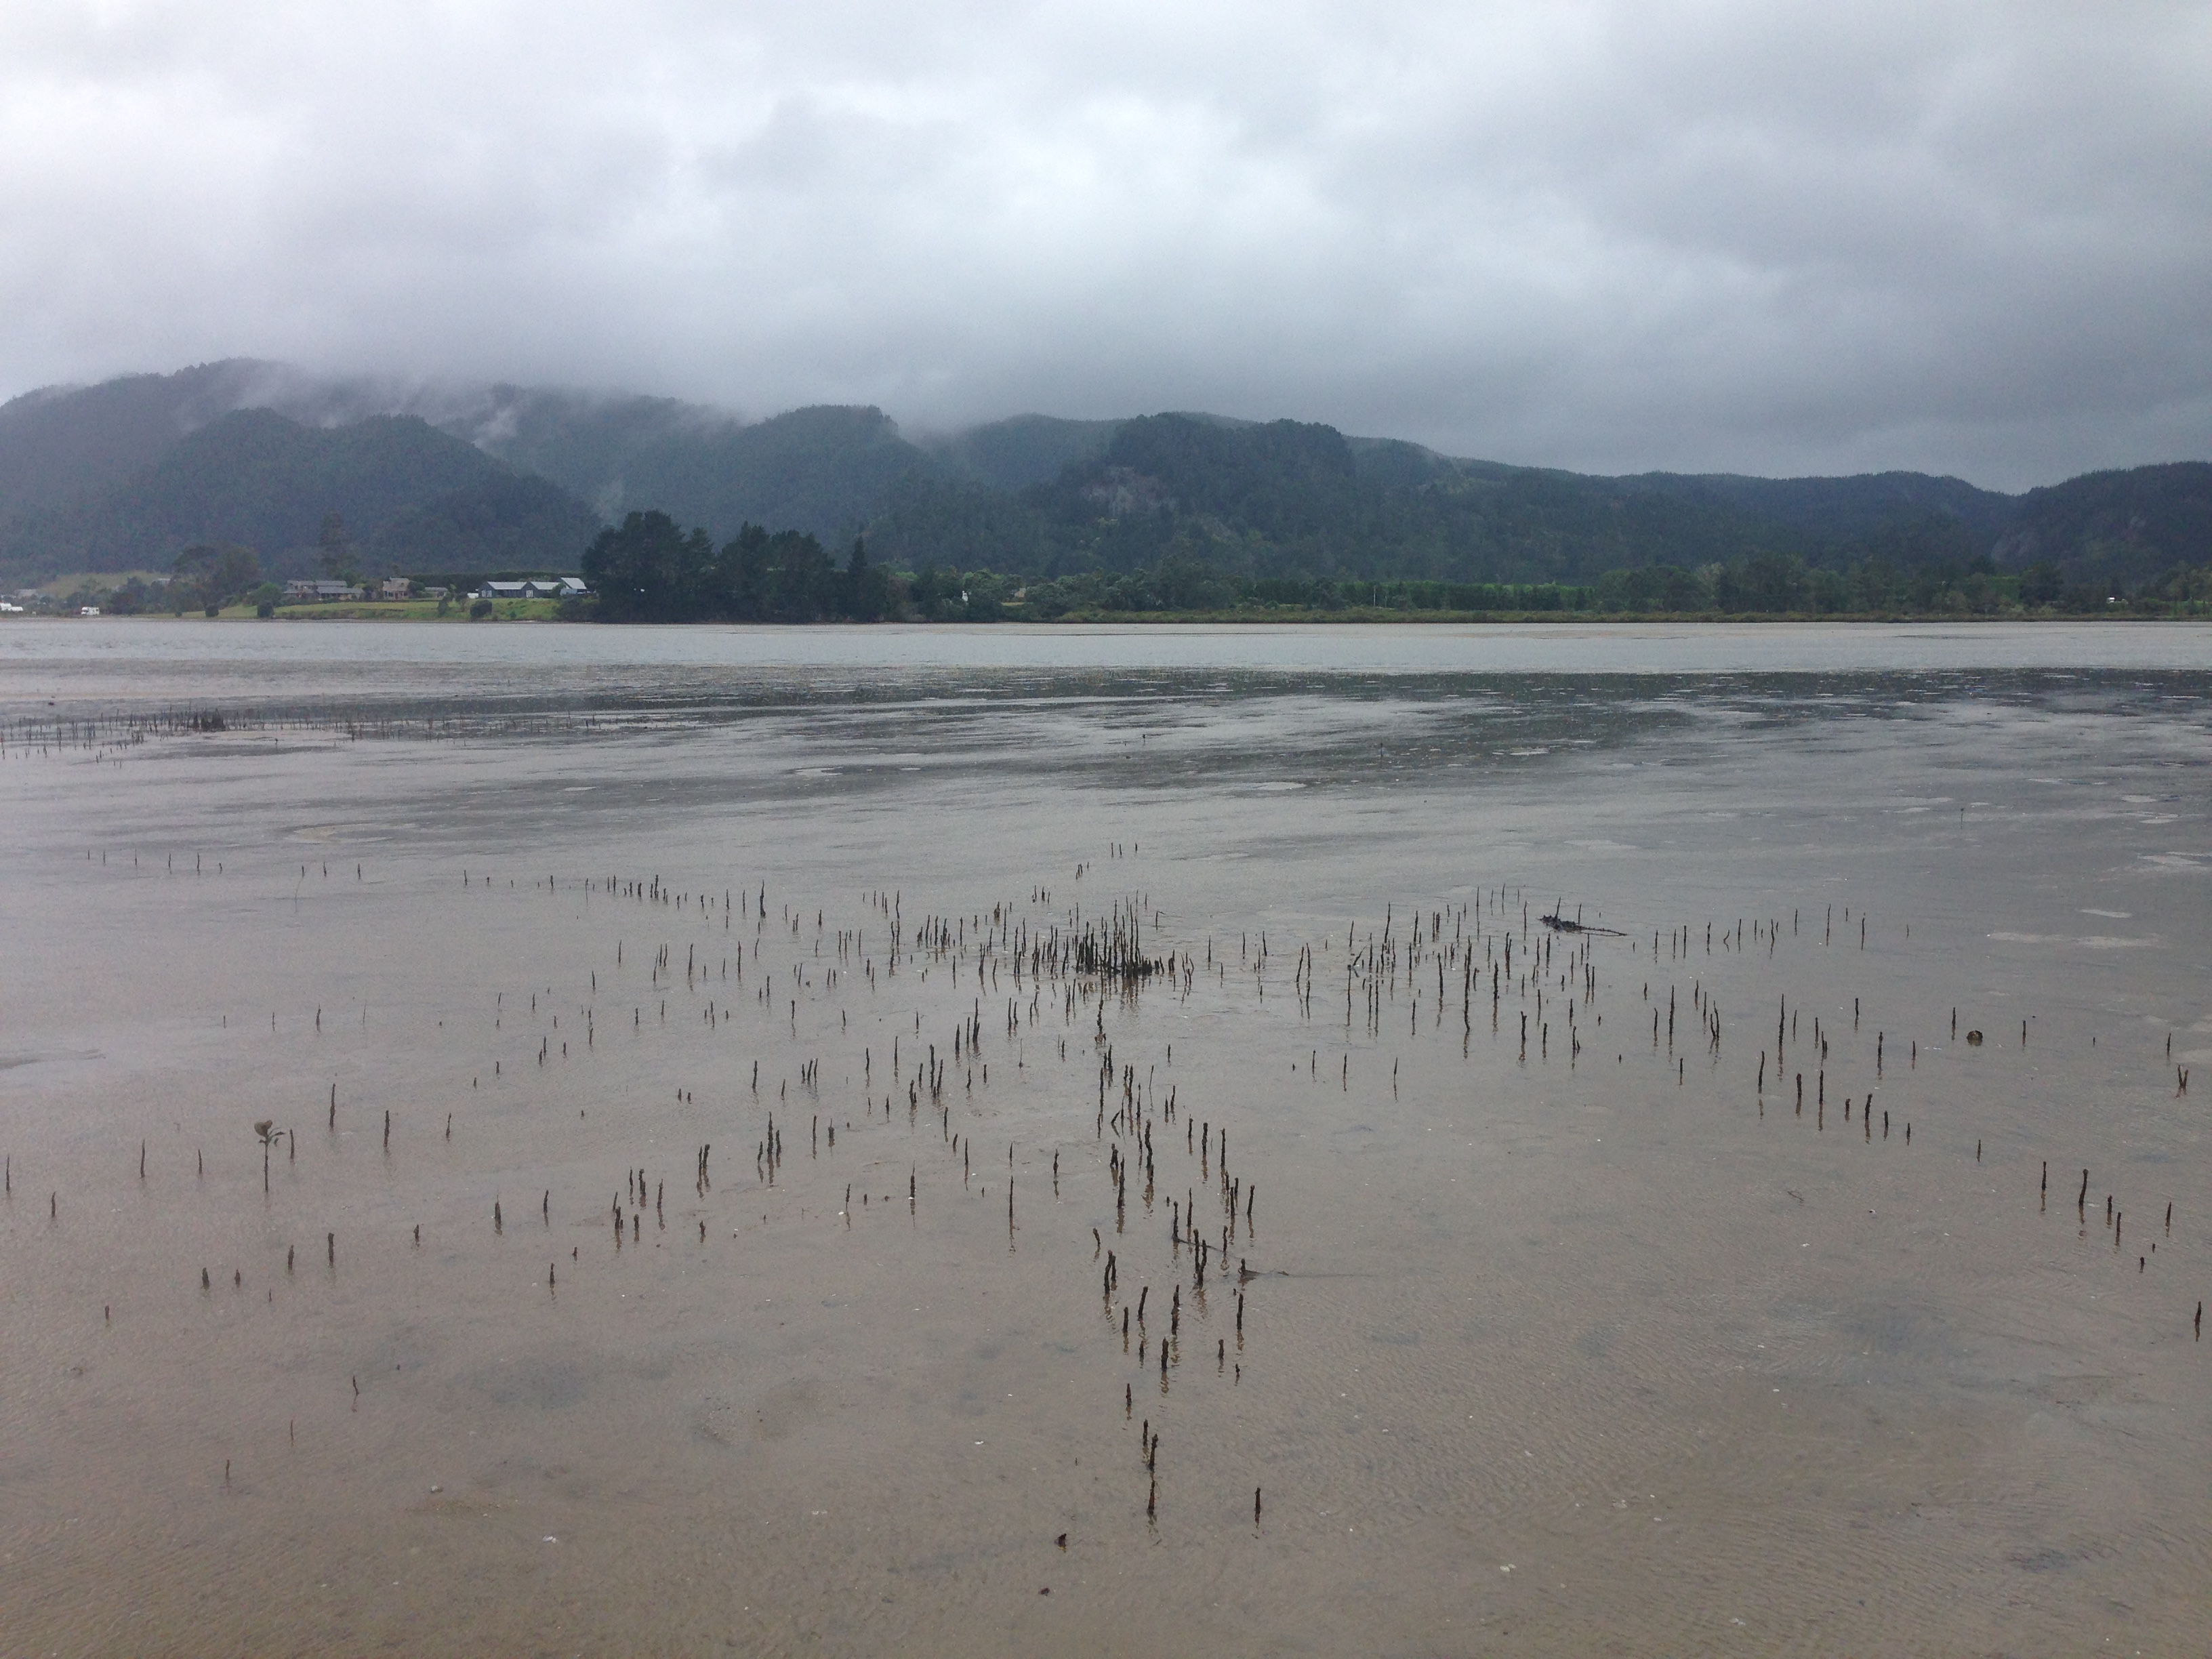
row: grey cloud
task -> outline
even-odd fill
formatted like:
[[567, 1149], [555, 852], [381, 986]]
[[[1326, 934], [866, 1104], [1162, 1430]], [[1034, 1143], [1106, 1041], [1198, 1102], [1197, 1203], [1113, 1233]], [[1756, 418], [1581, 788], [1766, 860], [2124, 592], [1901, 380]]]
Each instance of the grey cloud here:
[[637, 5], [69, 5], [30, 0], [0, 17], [0, 390], [239, 353], [411, 375], [552, 380], [663, 392], [761, 412], [808, 401], [875, 401], [917, 428], [1032, 410], [1086, 416], [1176, 406], [1320, 419], [1466, 453], [1607, 471], [1664, 467], [1794, 472], [1911, 465], [2011, 488], [2100, 465], [2212, 453], [2212, 6], [2199, 4], [1295, 4]]

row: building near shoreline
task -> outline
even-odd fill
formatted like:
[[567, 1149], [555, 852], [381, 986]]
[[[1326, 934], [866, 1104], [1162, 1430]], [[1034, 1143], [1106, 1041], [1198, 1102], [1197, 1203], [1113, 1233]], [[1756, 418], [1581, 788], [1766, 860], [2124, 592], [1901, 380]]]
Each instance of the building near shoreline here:
[[514, 580], [488, 580], [471, 597], [494, 600], [553, 599], [585, 597], [591, 591], [580, 577], [566, 576], [555, 578], [539, 578]]

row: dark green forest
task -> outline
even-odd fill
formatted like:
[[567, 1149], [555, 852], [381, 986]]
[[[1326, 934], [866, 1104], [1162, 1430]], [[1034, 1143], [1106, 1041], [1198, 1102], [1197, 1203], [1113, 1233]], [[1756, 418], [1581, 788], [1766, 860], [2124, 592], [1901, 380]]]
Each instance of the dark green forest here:
[[[1142, 615], [2014, 616], [2197, 614], [2212, 594], [2212, 468], [2199, 465], [2097, 475], [2014, 500], [1921, 474], [1795, 481], [1650, 476], [1618, 480], [1447, 459], [1409, 444], [1349, 441], [1330, 428], [1285, 422], [1256, 426], [1171, 415], [1127, 421], [1047, 480], [1016, 490], [916, 466], [898, 478], [866, 529], [872, 566], [865, 615], [975, 621]], [[704, 576], [659, 589], [654, 616], [781, 619], [855, 615], [812, 577], [793, 584], [802, 601], [734, 600], [727, 580]], [[720, 558], [702, 530], [692, 561], [702, 572]], [[635, 618], [644, 611], [603, 601], [599, 614]]]
[[796, 531], [771, 532], [750, 524], [719, 548], [703, 528], [685, 532], [665, 513], [647, 511], [629, 513], [620, 526], [604, 532], [582, 556], [582, 575], [593, 591], [588, 613], [604, 620], [626, 622], [710, 621], [808, 623], [836, 619], [875, 622], [897, 613], [888, 574], [869, 563], [864, 544], [856, 539], [845, 568], [840, 568], [815, 535]]
[[167, 568], [184, 549], [205, 544], [250, 546], [272, 575], [325, 574], [324, 527], [334, 514], [349, 528], [350, 563], [356, 574], [405, 572], [420, 566], [494, 568], [526, 560], [570, 568], [600, 526], [596, 514], [547, 479], [522, 472], [414, 416], [380, 416], [333, 428], [307, 427], [265, 409], [231, 410], [174, 441], [150, 465], [93, 495], [35, 508], [0, 526], [0, 569], [24, 578], [69, 569]]
[[[1735, 567], [1760, 570], [1741, 590], [1832, 598], [1838, 590], [1809, 573], [1851, 573], [1860, 592], [1896, 592], [1915, 571], [2051, 565], [2065, 582], [2092, 588], [2115, 574], [2133, 588], [2172, 567], [2212, 563], [2212, 468], [2202, 465], [2098, 476], [2014, 500], [1952, 481], [1908, 474], [1785, 481], [1650, 476], [1619, 479], [1449, 459], [1407, 444], [1350, 441], [1331, 428], [1285, 422], [1249, 427], [1172, 414], [1124, 422], [1104, 448], [1068, 465], [1055, 479], [1016, 493], [916, 471], [902, 479], [870, 527], [874, 547], [887, 562], [917, 569], [931, 562], [1051, 578], [1200, 564], [1222, 575], [1260, 579], [1593, 585], [1605, 578], [1631, 594], [1681, 586], [1684, 573]], [[2077, 511], [2076, 485], [2139, 501], [2134, 516]]]
[[[2194, 615], [2212, 586], [2212, 465], [2189, 461], [2095, 473], [2014, 496], [1918, 472], [1784, 479], [1656, 473], [1611, 477], [1448, 457], [1400, 440], [1349, 437], [1326, 425], [1168, 413], [1109, 422], [1023, 416], [914, 441], [875, 408], [806, 408], [754, 422], [672, 400], [504, 386], [411, 391], [242, 361], [25, 397], [0, 406], [0, 579], [35, 582], [62, 570], [171, 570], [195, 548], [250, 555], [259, 576], [586, 572], [600, 597], [571, 611], [617, 620], [1051, 617], [1118, 615]], [[198, 559], [160, 603], [179, 609], [238, 575], [236, 555], [222, 577]]]

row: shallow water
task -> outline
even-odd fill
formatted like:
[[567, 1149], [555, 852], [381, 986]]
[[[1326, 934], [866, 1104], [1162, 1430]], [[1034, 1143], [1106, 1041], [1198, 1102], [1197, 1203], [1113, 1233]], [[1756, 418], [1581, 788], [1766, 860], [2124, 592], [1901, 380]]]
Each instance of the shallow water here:
[[2212, 627], [2188, 623], [1801, 624], [1386, 624], [840, 626], [600, 626], [215, 623], [143, 618], [25, 619], [0, 628], [0, 678], [29, 692], [43, 684], [113, 697], [283, 690], [511, 689], [532, 678], [573, 689], [606, 688], [628, 694], [664, 678], [690, 683], [781, 672], [847, 678], [900, 671], [1066, 672], [1227, 671], [1329, 674], [1516, 673], [1635, 674], [2212, 668]]
[[[10, 1650], [876, 1651], [2042, 1651], [2194, 1644], [2211, 1582], [2207, 1350], [2193, 1340], [2212, 1162], [2176, 1070], [2212, 1057], [2203, 632], [2047, 629], [1950, 660], [1900, 632], [1796, 629], [1795, 672], [1770, 672], [1717, 633], [1488, 635], [1489, 665], [1405, 631], [1083, 635], [1056, 660], [967, 661], [973, 635], [898, 635], [920, 659], [872, 668], [811, 631], [748, 666], [745, 630], [197, 629], [157, 624], [4, 636], [0, 988], [0, 1607]], [[1068, 930], [1128, 902], [1193, 973], [1123, 995], [1012, 967], [1011, 927]], [[73, 720], [161, 706], [228, 708], [222, 732], [25, 744], [48, 697]], [[1541, 1008], [1524, 976], [1552, 906], [1620, 933], [1552, 937]], [[228, 656], [79, 644], [224, 636]], [[1215, 1245], [1202, 1296], [1171, 1202]], [[1151, 1133], [1120, 1217], [1107, 1170]], [[1219, 1199], [1219, 1133], [1250, 1222]], [[915, 1079], [931, 1044], [947, 1065], [940, 1098]], [[264, 1187], [257, 1119], [284, 1127]]]

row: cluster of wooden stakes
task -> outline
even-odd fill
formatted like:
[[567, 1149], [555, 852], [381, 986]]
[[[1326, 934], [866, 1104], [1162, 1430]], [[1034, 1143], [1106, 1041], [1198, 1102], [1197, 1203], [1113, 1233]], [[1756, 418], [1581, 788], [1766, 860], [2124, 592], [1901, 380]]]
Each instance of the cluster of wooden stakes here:
[[[643, 971], [642, 993], [634, 995], [630, 1034], [666, 1028], [672, 997], [712, 1031], [721, 1033], [738, 1018], [730, 996], [745, 997], [781, 1042], [799, 1037], [802, 1001], [817, 1023], [843, 990], [860, 986], [878, 1009], [888, 1002], [896, 981], [940, 974], [952, 1014], [933, 1034], [925, 1030], [922, 1011], [893, 1030], [878, 1078], [877, 1036], [871, 1035], [859, 1057], [860, 1094], [842, 1111], [823, 1109], [823, 1054], [808, 1054], [776, 1084], [773, 1102], [763, 1096], [760, 1059], [749, 1055], [719, 1070], [709, 1094], [738, 1104], [710, 1107], [700, 1115], [736, 1132], [756, 1112], [754, 1185], [772, 1189], [785, 1176], [787, 1132], [805, 1113], [808, 1162], [819, 1165], [837, 1156], [841, 1127], [851, 1145], [856, 1115], [863, 1128], [896, 1127], [901, 1116], [911, 1138], [926, 1124], [939, 1130], [938, 1153], [957, 1175], [961, 1196], [973, 1197], [982, 1157], [970, 1132], [978, 1086], [989, 1091], [988, 1044], [997, 1042], [1000, 1063], [1026, 1070], [1031, 1042], [1061, 1064], [1093, 1068], [1082, 1096], [1092, 1112], [1088, 1135], [1052, 1134], [1030, 1166], [1049, 1186], [1054, 1212], [1060, 1212], [1063, 1153], [1088, 1168], [1077, 1177], [1103, 1182], [1112, 1215], [1087, 1226], [1105, 1331], [1118, 1345], [1121, 1419], [1133, 1427], [1146, 1520], [1156, 1522], [1161, 1513], [1164, 1430], [1188, 1346], [1187, 1324], [1215, 1339], [1215, 1377], [1232, 1388], [1244, 1381], [1249, 1286], [1279, 1271], [1254, 1268], [1249, 1255], [1260, 1221], [1256, 1186], [1231, 1159], [1230, 1126], [1181, 1103], [1170, 1044], [1160, 1062], [1140, 1064], [1118, 1052], [1146, 998], [1163, 995], [1187, 1002], [1210, 980], [1219, 992], [1248, 979], [1256, 1003], [1264, 1004], [1271, 986], [1299, 1021], [1318, 1027], [1319, 979], [1325, 957], [1338, 957], [1344, 977], [1343, 1053], [1334, 1068], [1323, 1068], [1317, 1042], [1309, 1048], [1303, 1069], [1314, 1084], [1333, 1069], [1342, 1092], [1351, 1091], [1353, 1056], [1379, 1065], [1394, 1009], [1402, 1008], [1407, 1039], [1458, 1036], [1462, 1057], [1469, 1055], [1479, 1024], [1491, 1041], [1511, 1043], [1518, 1066], [1553, 1064], [1552, 1028], [1560, 1029], [1559, 1059], [1573, 1069], [1598, 1042], [1604, 1018], [1603, 992], [1635, 993], [1638, 1012], [1649, 1007], [1649, 1055], [1665, 1066], [1675, 1087], [1686, 1087], [1690, 1048], [1680, 1027], [1693, 1019], [1700, 1066], [1718, 1077], [1730, 1025], [1696, 959], [1762, 951], [1771, 959], [1783, 939], [1802, 936], [1802, 915], [1676, 927], [1636, 936], [1586, 922], [1559, 903], [1540, 914], [1524, 892], [1490, 887], [1476, 901], [1400, 915], [1394, 905], [1369, 929], [1352, 924], [1283, 950], [1264, 932], [1239, 934], [1234, 957], [1212, 937], [1176, 942], [1157, 954], [1148, 938], [1164, 921], [1146, 894], [1132, 894], [1097, 912], [1055, 901], [1048, 887], [1032, 888], [1026, 902], [1004, 902], [961, 915], [929, 914], [908, 925], [901, 893], [887, 890], [865, 893], [854, 926], [831, 927], [823, 908], [808, 913], [784, 904], [773, 935], [768, 932], [766, 883], [711, 894], [679, 890], [659, 878], [607, 876], [571, 880], [541, 875], [528, 885], [548, 896], [584, 895], [661, 916], [668, 932], [689, 931], [680, 958], [672, 938], [635, 953], [623, 937], [611, 935], [611, 959], [586, 970], [583, 998], [564, 1036], [552, 988], [530, 992], [526, 1018], [539, 1039], [534, 1061], [542, 1068], [569, 1060], [572, 1037], [587, 1054], [598, 1052], [602, 969], [611, 975], [606, 991]], [[1848, 1032], [1817, 1012], [1809, 1018], [1783, 994], [1777, 1001], [1771, 1046], [1762, 1042], [1743, 1081], [1760, 1119], [1766, 1117], [1770, 1088], [1817, 1133], [1825, 1133], [1831, 1042], [1868, 1044], [1855, 997]], [[656, 1235], [666, 1232], [666, 1178], [641, 1164], [626, 1164], [606, 1212], [613, 1255], [645, 1244], [644, 1215], [651, 1210]], [[264, 1117], [250, 1125], [262, 1153], [262, 1192], [270, 1195], [274, 1153], [281, 1145], [288, 1167], [298, 1164], [301, 1138], [295, 1129]], [[1872, 1145], [1879, 1111], [1881, 1140], [1892, 1140], [1893, 1113], [1877, 1103], [1879, 1083], [1862, 1096], [1842, 1096], [1840, 1121]], [[898, 1195], [871, 1192], [865, 1180], [847, 1185], [836, 1217], [847, 1231], [855, 1225], [854, 1184], [862, 1186], [858, 1217], [896, 1214]], [[1007, 1249], [1018, 1249], [1024, 1220], [1017, 1206], [1018, 1145], [1006, 1146], [1005, 1222]], [[702, 1212], [714, 1188], [714, 1141], [702, 1139], [694, 1155], [693, 1195]], [[925, 1193], [918, 1152], [909, 1162], [902, 1209], [910, 1222], [920, 1215]], [[2115, 1251], [2122, 1249], [2126, 1210], [2107, 1193], [2102, 1220]], [[335, 1082], [321, 1104], [328, 1135], [340, 1134], [342, 1101]], [[1882, 1079], [1889, 1058], [1885, 1030], [1871, 1033], [1872, 1076]], [[1846, 944], [1867, 948], [1868, 921], [1843, 913]], [[492, 1011], [495, 1033], [523, 1008], [500, 991]], [[2077, 1217], [2085, 1237], [2092, 1172], [2083, 1168], [2076, 1192]], [[488, 1224], [495, 1238], [507, 1236], [503, 1194], [490, 1196]], [[464, 890], [501, 890], [492, 877], [465, 871], [459, 878]], [[338, 1272], [337, 1232], [325, 1228], [325, 1271]], [[555, 1223], [551, 1188], [540, 1194], [541, 1229], [550, 1233]], [[1835, 945], [1838, 918], [1832, 908], [1820, 921], [1821, 945]], [[2039, 1208], [2047, 1210], [2051, 1166], [2045, 1161], [2039, 1176]], [[385, 1108], [380, 1127], [384, 1152], [392, 1152], [394, 1119]], [[13, 1156], [0, 1164], [6, 1201], [13, 1201]], [[1144, 1379], [1158, 1401], [1139, 1412], [1135, 1381]], [[548, 1261], [545, 1292], [559, 1295], [558, 1257]], [[1616, 1065], [1626, 1065], [1629, 1045], [1644, 1054], [1640, 1023], [1634, 1043], [1617, 1048]], [[1918, 1067], [1920, 1039], [1905, 1039], [1907, 1068]], [[2160, 1222], [2162, 1238], [2172, 1238], [2173, 1206], [2167, 1201]], [[147, 1145], [141, 1140], [136, 1176], [149, 1180]], [[1914, 1125], [1900, 1119], [1897, 1145], [1911, 1146]], [[452, 1140], [458, 1106], [443, 1113], [443, 1139]], [[1262, 1521], [1262, 1487], [1253, 1486], [1252, 1522]], [[214, 1294], [214, 1275], [205, 1266], [198, 1270], [202, 1294]], [[2189, 1070], [2175, 1066], [2174, 1093], [2186, 1095]], [[1984, 1046], [1984, 1033], [1970, 1028], [1962, 1039], [1969, 1049]], [[849, 1032], [851, 1011], [839, 1004], [836, 1032]], [[708, 1243], [708, 1219], [698, 1213], [696, 1245]], [[2201, 1341], [2203, 1303], [2195, 1306], [2191, 1334]], [[1612, 975], [1601, 975], [1600, 950], [1613, 953]], [[50, 1222], [59, 1221], [58, 1188], [50, 1194]], [[195, 1149], [195, 1177], [206, 1179], [205, 1156]], [[1958, 1010], [1953, 1009], [1948, 1037], [1960, 1042]], [[2138, 1257], [2138, 1274], [2146, 1273], [2154, 1241]], [[693, 1090], [678, 1089], [678, 1103], [696, 1107]], [[295, 1247], [287, 1247], [284, 1273], [295, 1272]], [[353, 1410], [362, 1399], [358, 1376], [350, 1379]], [[2031, 1023], [2021, 1022], [2019, 1043], [2028, 1046]], [[1389, 1077], [1394, 1098], [1399, 1084], [1395, 1058]], [[243, 1269], [234, 1268], [233, 1289], [244, 1290]], [[420, 1248], [422, 1226], [414, 1224], [410, 1244]], [[1163, 1291], [1163, 1308], [1150, 1306], [1154, 1288]], [[572, 1249], [572, 1267], [581, 1267], [580, 1245]], [[495, 1057], [493, 1074], [502, 1077], [503, 1057]], [[1173, 1131], [1181, 1127], [1185, 1145], [1176, 1149]], [[1982, 1163], [1983, 1143], [1975, 1140], [1973, 1159]], [[316, 1009], [312, 1030], [321, 1030], [322, 1009]], [[503, 890], [516, 892], [523, 884], [509, 878]], [[1132, 1232], [1132, 1199], [1139, 1215]], [[986, 995], [995, 1010], [986, 1022]]]

